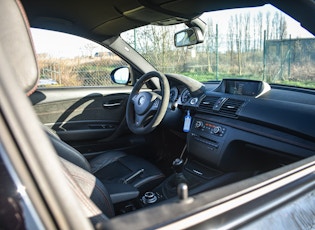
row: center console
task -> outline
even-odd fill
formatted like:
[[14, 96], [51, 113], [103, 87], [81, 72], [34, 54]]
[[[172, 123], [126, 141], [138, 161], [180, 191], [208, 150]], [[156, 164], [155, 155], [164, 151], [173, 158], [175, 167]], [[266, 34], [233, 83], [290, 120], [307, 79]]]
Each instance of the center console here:
[[228, 127], [211, 121], [206, 120], [200, 117], [195, 117], [192, 124], [191, 129], [188, 135], [188, 142], [187, 142], [189, 154], [195, 156], [200, 159], [204, 162], [208, 163], [211, 165], [218, 166], [220, 162], [222, 155], [222, 151], [224, 142], [228, 135]]
[[182, 175], [183, 177], [181, 181], [177, 179], [178, 174], [176, 173], [170, 176], [160, 185], [156, 188], [151, 191], [146, 193], [142, 196], [140, 200], [142, 207], [144, 207], [167, 200], [179, 196], [178, 185], [184, 182], [188, 187], [188, 192], [190, 197], [201, 192], [219, 187], [243, 178], [247, 176], [241, 173], [233, 172], [222, 172], [213, 168], [207, 166], [195, 160], [189, 159], [185, 165], [183, 169]]
[[226, 125], [211, 121], [202, 115], [196, 114], [192, 121], [190, 130], [187, 136], [187, 148], [188, 156], [182, 159], [180, 158], [174, 160], [172, 168], [174, 169], [174, 173], [170, 176], [161, 184], [153, 190], [140, 195], [138, 199], [141, 207], [146, 207], [169, 199], [171, 198], [180, 197], [180, 193], [178, 185], [187, 184], [189, 197], [201, 192], [223, 186], [245, 178], [249, 177], [251, 172], [241, 171], [243, 170], [235, 171], [230, 170], [220, 171], [220, 164], [227, 147], [227, 143], [229, 139], [229, 135], [234, 135], [233, 129]]

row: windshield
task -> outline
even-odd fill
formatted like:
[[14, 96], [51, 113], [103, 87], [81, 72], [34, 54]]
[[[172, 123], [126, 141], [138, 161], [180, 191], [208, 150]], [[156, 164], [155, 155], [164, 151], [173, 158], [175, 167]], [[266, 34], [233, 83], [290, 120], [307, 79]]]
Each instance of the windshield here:
[[183, 24], [174, 26], [158, 26], [150, 25], [125, 32], [121, 36], [127, 42], [158, 70], [165, 73], [176, 73], [188, 76], [202, 82], [218, 80], [225, 78], [240, 78], [256, 80], [263, 80], [270, 83], [289, 85], [310, 88], [315, 88], [315, 40], [313, 35], [301, 27], [299, 23], [279, 10], [270, 5], [260, 7], [229, 10], [205, 13], [200, 17], [206, 24], [205, 39], [203, 43], [189, 47], [175, 48], [173, 34], [187, 27]]

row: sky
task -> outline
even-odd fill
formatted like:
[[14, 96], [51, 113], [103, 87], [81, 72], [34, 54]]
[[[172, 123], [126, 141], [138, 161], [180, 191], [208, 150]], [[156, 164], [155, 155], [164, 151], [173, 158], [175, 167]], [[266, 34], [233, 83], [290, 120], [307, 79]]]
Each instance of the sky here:
[[[88, 40], [71, 35], [64, 35], [61, 33], [51, 31], [47, 31], [38, 29], [31, 29], [35, 45], [36, 53], [48, 53], [52, 56], [61, 58], [63, 57], [67, 58], [72, 57], [85, 55], [89, 55], [90, 51], [85, 48], [87, 43], [91, 43]], [[205, 18], [209, 14], [210, 14], [214, 25], [217, 24], [219, 25], [220, 29], [219, 33], [226, 33], [226, 31], [221, 31], [225, 29], [224, 28], [228, 29], [228, 23], [230, 16], [234, 12], [241, 13], [246, 11], [243, 9], [239, 9], [235, 10], [226, 10], [217, 12], [213, 12], [202, 15], [201, 18]], [[301, 27], [300, 24], [290, 17], [286, 15], [285, 16], [287, 23], [287, 30], [289, 35], [291, 35], [291, 38], [314, 37], [314, 36]], [[261, 11], [262, 12], [273, 12], [277, 9], [270, 5], [264, 5], [266, 6], [256, 8], [251, 10], [252, 13]], [[103, 48], [95, 48], [94, 53], [106, 50]]]
[[[86, 44], [91, 43], [89, 40], [72, 35], [52, 31], [37, 29], [32, 28], [31, 31], [35, 45], [35, 49], [37, 53], [47, 53], [55, 57], [72, 57], [85, 55], [89, 55], [87, 50], [85, 48]], [[99, 50], [95, 50], [95, 52], [99, 52]]]
[[[223, 11], [212, 12], [206, 13], [201, 16], [201, 20], [207, 18], [209, 14], [214, 24], [218, 24], [220, 28], [228, 28], [228, 22], [231, 15], [240, 14], [248, 12], [245, 7], [244, 9], [222, 10]], [[314, 37], [313, 35], [303, 28], [301, 27], [300, 23], [295, 20], [289, 16], [282, 12], [282, 13], [285, 17], [287, 24], [287, 29], [288, 35], [291, 35], [291, 38], [295, 38], [300, 37], [298, 38], [307, 37]], [[272, 14], [280, 10], [276, 9], [273, 5], [267, 4], [261, 7], [255, 7], [251, 8], [251, 12], [250, 10], [251, 15], [258, 14], [260, 11], [264, 14], [268, 12]]]

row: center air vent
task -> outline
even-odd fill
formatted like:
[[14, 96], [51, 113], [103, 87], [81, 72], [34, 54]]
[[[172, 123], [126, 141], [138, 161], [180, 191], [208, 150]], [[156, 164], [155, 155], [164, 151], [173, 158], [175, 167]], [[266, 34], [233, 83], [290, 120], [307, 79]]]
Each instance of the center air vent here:
[[232, 117], [237, 117], [237, 114], [236, 114], [239, 108], [243, 105], [244, 101], [240, 100], [232, 99], [229, 98], [224, 102], [219, 111], [219, 114], [222, 115]]
[[198, 109], [199, 112], [207, 113], [230, 117], [234, 117], [233, 118], [237, 117], [237, 112], [242, 105], [243, 105], [245, 101], [228, 98], [209, 96], [207, 96], [201, 103]]
[[212, 113], [213, 108], [215, 104], [220, 98], [221, 97], [210, 96], [206, 96], [208, 97], [205, 97], [199, 106], [198, 112], [199, 111], [201, 112]]

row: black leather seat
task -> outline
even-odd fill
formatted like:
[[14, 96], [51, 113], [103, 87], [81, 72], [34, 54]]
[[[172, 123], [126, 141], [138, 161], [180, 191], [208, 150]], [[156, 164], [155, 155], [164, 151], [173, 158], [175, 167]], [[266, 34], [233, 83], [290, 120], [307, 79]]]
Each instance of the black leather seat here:
[[[81, 202], [81, 206], [89, 213], [91, 221], [96, 224], [97, 222], [102, 221], [115, 216], [115, 213], [111, 197], [104, 185], [97, 178], [87, 171], [68, 161], [61, 158], [61, 161], [65, 168], [64, 168], [66, 176], [69, 175], [68, 180], [70, 184], [73, 183], [71, 187], [80, 197], [79, 202]], [[89, 201], [84, 198], [83, 194], [93, 201], [93, 202], [102, 213], [104, 215], [95, 215], [90, 213], [98, 213], [98, 210], [94, 209], [93, 205], [89, 205]]]
[[[115, 215], [113, 205], [113, 198], [108, 192], [110, 186], [114, 183], [119, 183], [120, 185], [124, 183], [131, 184], [126, 187], [136, 188], [143, 191], [155, 186], [162, 180], [164, 176], [159, 169], [152, 164], [144, 160], [134, 156], [128, 155], [123, 152], [117, 151], [107, 152], [96, 157], [89, 162], [76, 150], [61, 140], [53, 133], [49, 129], [45, 128], [47, 134], [60, 157], [63, 167], [63, 172], [68, 183], [70, 189], [72, 189], [82, 207], [87, 218], [90, 218], [93, 223], [97, 223]], [[1, 47], [0, 52], [8, 59], [0, 66], [10, 68], [14, 69], [14, 77], [20, 84], [26, 94], [29, 95], [35, 91], [38, 80], [38, 70], [34, 51], [27, 20], [26, 15], [18, 0], [6, 0], [0, 2], [0, 14], [7, 20], [0, 24], [1, 33], [0, 40]], [[114, 197], [118, 203], [122, 198]], [[133, 194], [140, 194], [137, 192], [132, 191]], [[45, 154], [44, 148], [42, 153]]]
[[93, 174], [104, 184], [121, 183], [126, 183], [132, 185], [141, 192], [149, 190], [158, 185], [163, 180], [164, 176], [162, 172], [157, 167], [141, 158], [131, 155], [129, 155], [121, 151], [111, 151], [105, 152], [94, 158], [89, 163], [82, 154], [61, 140], [52, 132], [48, 128], [44, 128], [57, 152], [59, 156]]

